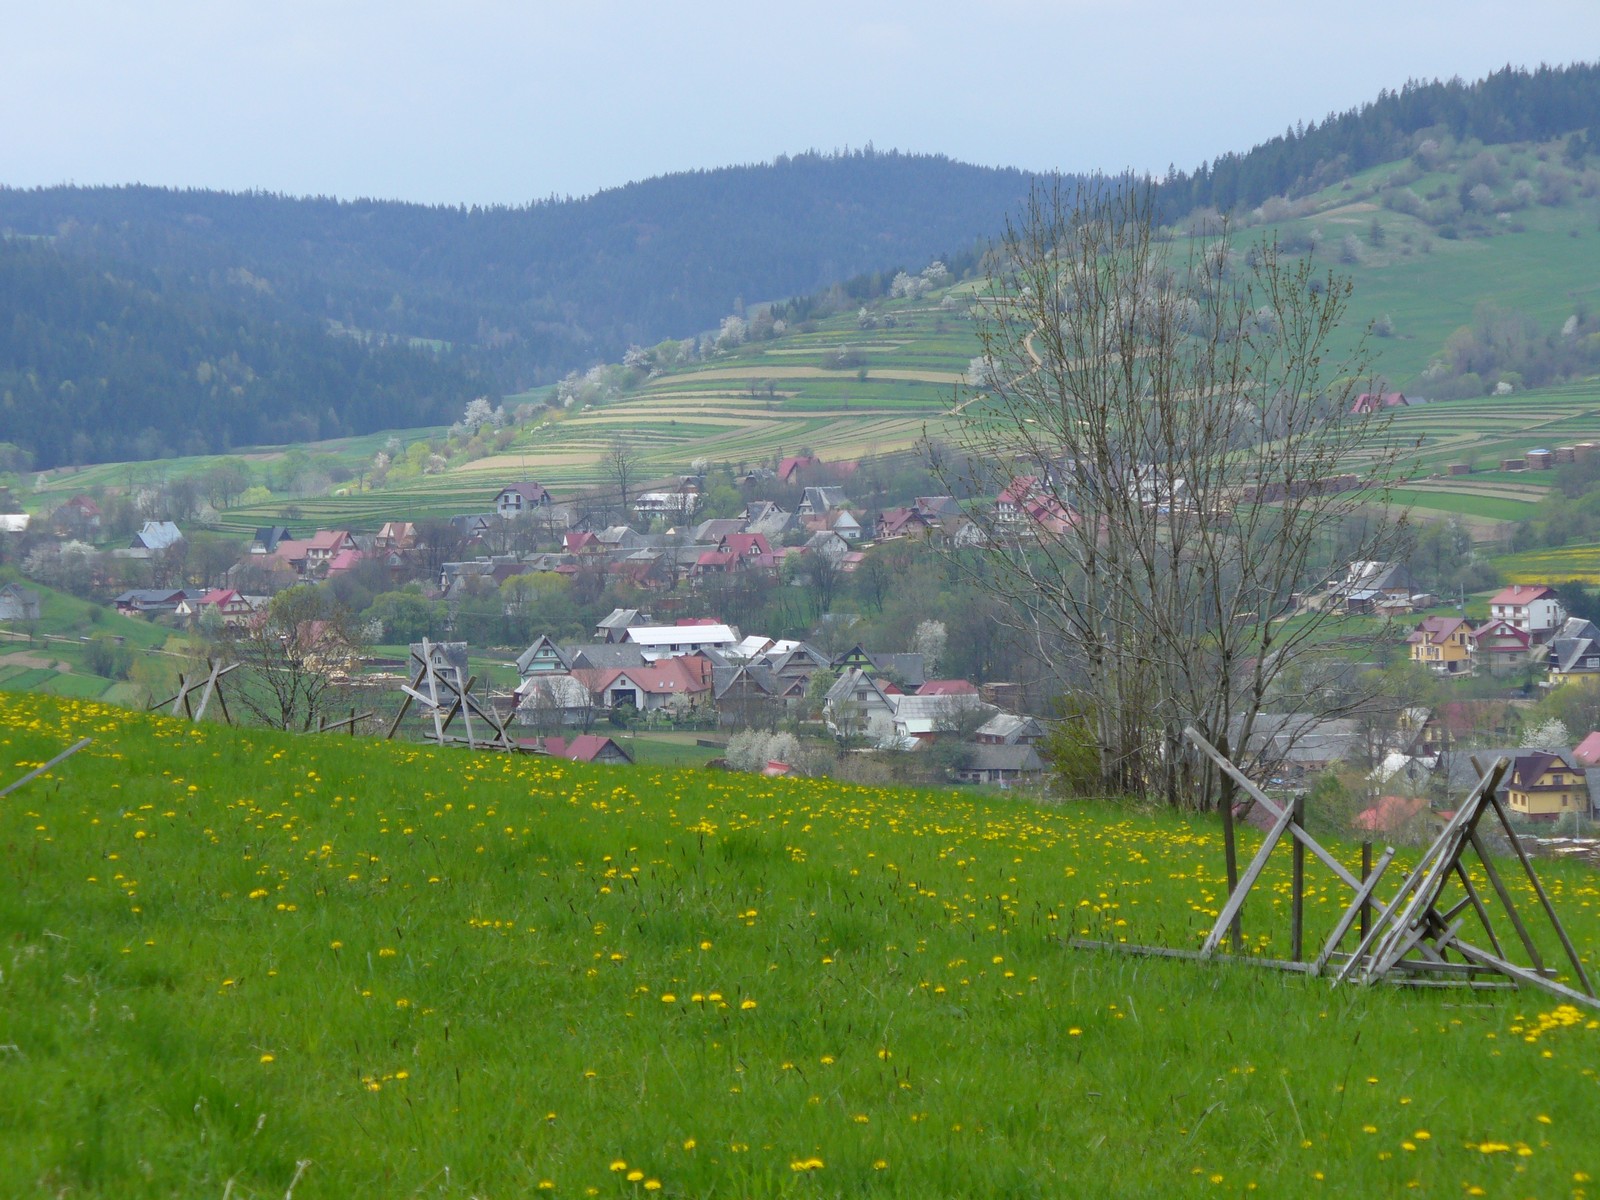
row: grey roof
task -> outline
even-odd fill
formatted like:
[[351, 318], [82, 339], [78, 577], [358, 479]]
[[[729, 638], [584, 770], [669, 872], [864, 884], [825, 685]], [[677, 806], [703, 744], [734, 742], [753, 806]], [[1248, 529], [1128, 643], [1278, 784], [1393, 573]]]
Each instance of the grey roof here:
[[903, 653], [885, 654], [869, 652], [868, 656], [878, 671], [891, 676], [908, 687], [915, 688], [919, 687], [925, 682], [924, 659], [921, 653]]
[[751, 506], [751, 514], [743, 526], [743, 532], [764, 535], [772, 543], [800, 525], [798, 515], [783, 510], [775, 505], [768, 504], [761, 512], [754, 512], [755, 506]]
[[808, 508], [810, 512], [819, 514], [833, 508], [839, 507], [849, 500], [843, 487], [831, 486], [806, 486], [803, 491], [800, 506]]
[[[1363, 748], [1363, 737], [1359, 721], [1353, 718], [1320, 718], [1307, 714], [1281, 714], [1259, 713], [1254, 720], [1248, 746], [1248, 754], [1259, 763], [1310, 766], [1352, 758]], [[1235, 743], [1242, 723], [1237, 721], [1230, 734]]]
[[693, 529], [692, 535], [694, 542], [714, 544], [727, 534], [743, 532], [746, 522], [739, 518], [712, 518], [702, 522]]
[[766, 657], [771, 668], [778, 673], [804, 673], [809, 674], [817, 670], [831, 667], [831, 660], [827, 655], [808, 643], [801, 642], [791, 650], [776, 654], [769, 653]]
[[596, 629], [626, 629], [643, 621], [640, 610], [635, 608], [615, 608], [607, 616], [597, 623]]
[[567, 655], [573, 669], [599, 669], [641, 667], [647, 665], [642, 646], [634, 643], [616, 643], [612, 644], [588, 644], [563, 648], [563, 653]]
[[778, 694], [782, 689], [782, 685], [770, 668], [758, 663], [736, 665], [714, 665], [712, 671], [712, 683], [714, 698], [720, 700], [742, 678], [763, 694], [769, 696]]
[[[1475, 756], [1487, 770], [1500, 756], [1508, 757], [1514, 765], [1518, 757], [1549, 753], [1541, 748], [1525, 746], [1482, 748], [1446, 751], [1439, 756], [1435, 771], [1443, 774], [1453, 800], [1460, 800], [1477, 785], [1481, 776], [1470, 760]], [[1571, 759], [1564, 751], [1562, 756]]]
[[976, 731], [977, 736], [998, 738], [1004, 744], [1016, 744], [1020, 737], [1042, 737], [1043, 731], [1038, 721], [1031, 717], [1005, 713], [1001, 713], [994, 716]]
[[557, 662], [565, 669], [571, 670], [571, 656], [567, 651], [557, 645], [547, 636], [540, 636], [515, 660], [519, 674], [527, 674], [537, 652], [544, 646], [548, 646]]
[[183, 540], [183, 534], [172, 521], [146, 521], [140, 531], [134, 535], [133, 542], [134, 546], [155, 550], [165, 549], [178, 542]]
[[965, 769], [971, 770], [1033, 772], [1042, 771], [1045, 765], [1033, 745], [966, 744], [967, 760]]

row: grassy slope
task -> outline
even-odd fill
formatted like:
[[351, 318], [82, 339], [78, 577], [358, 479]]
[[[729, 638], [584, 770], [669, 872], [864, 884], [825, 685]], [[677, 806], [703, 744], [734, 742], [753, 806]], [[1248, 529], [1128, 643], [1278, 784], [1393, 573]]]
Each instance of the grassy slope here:
[[87, 666], [83, 638], [121, 638], [137, 657], [161, 649], [168, 641], [172, 631], [140, 619], [124, 616], [110, 609], [26, 580], [24, 585], [41, 596], [41, 617], [37, 623], [0, 622], [0, 690], [39, 690], [86, 699], [103, 699], [130, 703], [136, 690], [129, 684], [95, 674]]
[[[1276, 1194], [1564, 1194], [1593, 1163], [1596, 1029], [1536, 996], [1343, 990], [1270, 972], [1099, 957], [1063, 949], [1057, 938], [1077, 932], [1192, 945], [1220, 897], [1220, 844], [1209, 826], [1091, 806], [1044, 810], [947, 793], [916, 793], [646, 768], [628, 771], [190, 726], [92, 705], [0, 694], [0, 780], [87, 734], [95, 745], [0, 805], [0, 837], [12, 866], [0, 903], [7, 948], [0, 1009], [0, 1194], [279, 1197], [305, 1161], [294, 1195], [524, 1196], [549, 1183], [556, 1195], [939, 1195]], [[1545, 874], [1587, 958], [1600, 950], [1595, 877], [1565, 864]], [[1287, 859], [1270, 868], [1246, 928], [1272, 950], [1284, 936]], [[1330, 924], [1341, 897], [1331, 888], [1310, 901], [1313, 929]]]

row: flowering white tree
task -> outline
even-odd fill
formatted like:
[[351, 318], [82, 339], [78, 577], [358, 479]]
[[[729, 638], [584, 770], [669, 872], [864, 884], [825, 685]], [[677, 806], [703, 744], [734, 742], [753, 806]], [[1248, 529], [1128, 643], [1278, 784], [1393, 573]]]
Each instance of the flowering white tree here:
[[717, 336], [716, 343], [719, 349], [729, 349], [741, 344], [745, 341], [748, 335], [748, 326], [744, 319], [737, 315], [731, 315], [723, 319]]
[[944, 622], [936, 620], [924, 620], [917, 626], [912, 643], [913, 651], [922, 655], [924, 673], [925, 677], [934, 677], [939, 663], [943, 659], [947, 644], [947, 628]]
[[487, 398], [483, 397], [478, 397], [468, 403], [465, 409], [461, 424], [467, 433], [474, 433], [481, 427], [493, 419], [494, 410]]

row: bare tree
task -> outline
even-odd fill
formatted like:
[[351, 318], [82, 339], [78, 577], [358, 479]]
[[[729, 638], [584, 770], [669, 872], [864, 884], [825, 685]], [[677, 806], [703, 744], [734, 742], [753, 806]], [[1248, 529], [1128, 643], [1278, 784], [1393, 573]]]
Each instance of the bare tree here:
[[[1292, 694], [1289, 667], [1322, 652], [1326, 613], [1292, 614], [1294, 595], [1317, 582], [1337, 531], [1356, 510], [1385, 502], [1400, 452], [1383, 437], [1383, 415], [1355, 420], [1347, 415], [1363, 371], [1362, 353], [1335, 365], [1328, 347], [1350, 295], [1349, 284], [1262, 243], [1239, 255], [1223, 225], [1176, 246], [1159, 239], [1148, 189], [1102, 183], [1037, 191], [1004, 239], [1002, 259], [976, 309], [984, 361], [994, 364], [980, 401], [957, 395], [958, 444], [983, 474], [978, 486], [999, 497], [987, 521], [986, 584], [1007, 602], [1002, 609], [1060, 675], [1098, 744], [1101, 787], [1208, 806], [1231, 794], [1182, 736], [1191, 724], [1226, 753], [1248, 744], [1256, 717], [1269, 705], [1306, 716], [1327, 713], [1321, 695]], [[1400, 542], [1395, 521], [1370, 522], [1355, 557], [1384, 560]]]
[[631, 522], [630, 497], [639, 480], [643, 465], [639, 452], [623, 434], [616, 434], [609, 441], [601, 463], [602, 469], [617, 492], [624, 522]]
[[314, 726], [318, 716], [340, 696], [338, 685], [359, 658], [359, 636], [348, 616], [314, 586], [300, 584], [276, 595], [269, 605], [246, 623], [220, 632], [223, 656], [244, 666], [244, 681], [236, 693], [237, 703], [262, 723], [278, 729], [306, 731]]

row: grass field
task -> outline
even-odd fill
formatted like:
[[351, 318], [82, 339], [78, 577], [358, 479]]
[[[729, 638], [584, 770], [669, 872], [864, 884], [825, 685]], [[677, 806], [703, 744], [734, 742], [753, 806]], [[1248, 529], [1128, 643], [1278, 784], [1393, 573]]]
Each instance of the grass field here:
[[1589, 544], [1528, 551], [1496, 558], [1495, 563], [1508, 583], [1521, 584], [1556, 583], [1566, 581], [1579, 581], [1590, 584], [1600, 584], [1600, 545]]
[[[92, 704], [0, 693], [0, 779], [9, 780], [84, 735], [92, 746], [0, 805], [9, 876], [0, 898], [6, 942], [0, 1011], [0, 1195], [281, 1197], [420, 1196], [975, 1196], [1575, 1194], [1593, 1171], [1599, 1023], [1534, 995], [1344, 990], [1274, 972], [1106, 957], [1063, 947], [1074, 932], [1193, 946], [1220, 900], [1220, 840], [1211, 825], [1094, 804], [1049, 810], [955, 793], [919, 793], [649, 768], [610, 772], [565, 763], [187, 725]], [[1563, 863], [1544, 875], [1586, 959], [1600, 950], [1594, 875]], [[1287, 925], [1287, 859], [1271, 866], [1245, 921], [1255, 949], [1280, 949]], [[1343, 899], [1312, 872], [1311, 928], [1328, 926]]]

